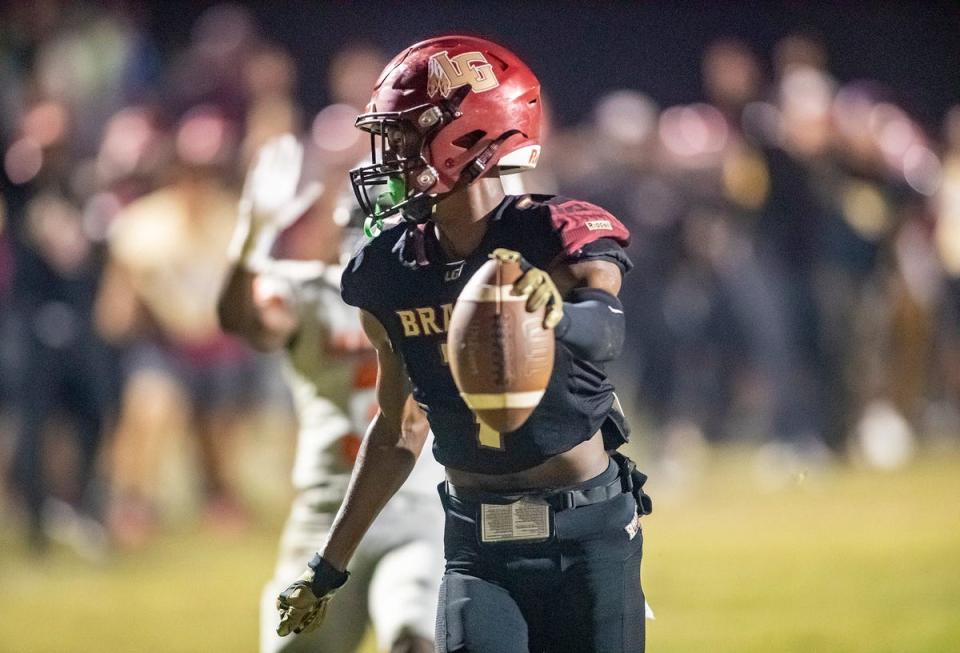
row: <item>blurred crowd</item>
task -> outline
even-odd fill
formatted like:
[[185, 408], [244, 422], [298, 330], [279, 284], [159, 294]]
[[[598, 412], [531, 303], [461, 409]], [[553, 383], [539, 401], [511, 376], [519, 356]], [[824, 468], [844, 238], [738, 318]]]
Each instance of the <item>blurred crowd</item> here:
[[[326, 182], [333, 198], [365, 146], [352, 124], [384, 62], [381, 55], [361, 46], [343, 52], [331, 63], [330, 94], [335, 102], [308, 121], [295, 99], [296, 67], [288, 52], [260, 37], [249, 13], [229, 3], [211, 7], [196, 21], [186, 48], [164, 57], [142, 28], [136, 10], [119, 5], [109, 12], [79, 3], [41, 3], [36, 7], [14, 4], [0, 23], [0, 144], [2, 155], [0, 222], [0, 315], [3, 332], [0, 371], [0, 470], [10, 502], [20, 507], [31, 540], [40, 551], [52, 538], [65, 539], [93, 554], [108, 542], [135, 548], [146, 542], [161, 522], [157, 500], [173, 436], [187, 433], [195, 455], [202, 519], [212, 527], [229, 532], [244, 528], [250, 513], [237, 487], [235, 454], [238, 430], [264, 408], [264, 395], [276, 403], [276, 369], [218, 328], [215, 305], [225, 271], [243, 173], [254, 152], [270, 137], [286, 132], [305, 133], [312, 146], [306, 165], [309, 177]], [[287, 234], [281, 246], [286, 257], [337, 257], [339, 229], [323, 201]]]
[[826, 47], [813, 37], [797, 34], [778, 41], [770, 61], [761, 60], [743, 41], [718, 40], [707, 49], [702, 60], [703, 101], [662, 108], [639, 90], [626, 89], [599, 99], [591, 122], [554, 135], [544, 156], [560, 191], [599, 202], [624, 220], [633, 231], [632, 255], [637, 268], [625, 281], [624, 298], [632, 347], [622, 375], [635, 383], [632, 404], [646, 414], [663, 444], [738, 439], [779, 442], [808, 457], [851, 454], [878, 466], [896, 466], [908, 458], [918, 434], [945, 435], [957, 432], [958, 354], [960, 163], [960, 105], [947, 112], [942, 125], [921, 125], [898, 103], [896, 92], [868, 79], [841, 84], [830, 74]]
[[[98, 9], [79, 3], [10, 4], [0, 15], [0, 496], [20, 518], [36, 551], [62, 536], [79, 547], [142, 546], [162, 522], [157, 499], [170, 434], [187, 432], [195, 455], [202, 520], [215, 529], [243, 529], [250, 513], [236, 482], [236, 432], [278, 399], [272, 363], [219, 331], [214, 310], [244, 171], [257, 147], [279, 132], [300, 133], [307, 146], [306, 174], [325, 183], [328, 199], [346, 190], [346, 170], [359, 160], [367, 143], [352, 126], [387, 55], [361, 44], [342, 51], [328, 63], [328, 107], [310, 116], [297, 101], [297, 60], [259, 32], [250, 14], [234, 4], [215, 5], [199, 16], [184, 47], [165, 53], [153, 42], [135, 8]], [[814, 38], [795, 34], [779, 42], [769, 62], [735, 39], [715, 42], [703, 55], [701, 102], [661, 108], [637, 86], [599, 97], [589, 120], [548, 130], [541, 167], [507, 189], [567, 194], [603, 205], [631, 227], [634, 268], [623, 289], [631, 344], [616, 370], [623, 400], [640, 419], [635, 429], [655, 453], [692, 441], [773, 441], [814, 456], [865, 456], [880, 467], [903, 461], [919, 434], [955, 433], [960, 385], [960, 107], [948, 112], [942, 125], [920, 125], [902, 106], [895, 92], [869, 80], [841, 84], [831, 76], [826, 47]], [[320, 202], [278, 244], [288, 258], [337, 257], [340, 226], [331, 202]]]

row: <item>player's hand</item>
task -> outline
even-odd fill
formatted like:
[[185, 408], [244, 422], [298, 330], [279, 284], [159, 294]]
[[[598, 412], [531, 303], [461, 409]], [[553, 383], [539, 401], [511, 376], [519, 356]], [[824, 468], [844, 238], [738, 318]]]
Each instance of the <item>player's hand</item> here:
[[513, 293], [520, 295], [525, 295], [527, 299], [525, 307], [528, 312], [534, 312], [545, 306], [546, 308], [543, 324], [544, 328], [551, 329], [559, 323], [563, 316], [563, 302], [562, 297], [555, 283], [547, 272], [533, 266], [523, 258], [519, 252], [503, 248], [498, 248], [490, 255], [501, 260], [518, 262], [524, 271], [523, 275], [514, 285]]
[[271, 227], [279, 232], [285, 229], [307, 211], [323, 191], [323, 185], [315, 181], [309, 183], [297, 194], [297, 188], [301, 177], [303, 157], [303, 147], [292, 134], [285, 134], [269, 140], [259, 151], [247, 174], [241, 202], [241, 211], [247, 213], [256, 227]]
[[307, 572], [299, 579], [286, 588], [277, 598], [277, 608], [280, 614], [280, 620], [277, 630], [278, 635], [285, 636], [291, 633], [309, 632], [320, 626], [324, 619], [330, 596], [318, 597], [312, 593], [310, 581], [305, 579], [308, 575], [312, 577], [312, 572]]
[[282, 637], [292, 633], [310, 632], [319, 627], [324, 621], [329, 603], [338, 588], [346, 582], [349, 576], [348, 572], [337, 570], [318, 554], [310, 563], [306, 572], [289, 586], [278, 596], [276, 605], [280, 615], [280, 621], [276, 631]]

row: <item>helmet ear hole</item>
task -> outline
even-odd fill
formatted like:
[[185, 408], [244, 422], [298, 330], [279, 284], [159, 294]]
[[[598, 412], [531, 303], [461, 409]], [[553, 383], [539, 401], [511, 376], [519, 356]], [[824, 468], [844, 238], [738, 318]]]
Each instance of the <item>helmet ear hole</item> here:
[[505, 71], [508, 67], [508, 64], [501, 58], [497, 56], [493, 53], [488, 51], [484, 53], [488, 62], [493, 63], [497, 65], [501, 71]]
[[469, 149], [476, 145], [486, 134], [486, 131], [482, 130], [474, 130], [463, 135], [452, 141], [452, 144], [463, 149]]

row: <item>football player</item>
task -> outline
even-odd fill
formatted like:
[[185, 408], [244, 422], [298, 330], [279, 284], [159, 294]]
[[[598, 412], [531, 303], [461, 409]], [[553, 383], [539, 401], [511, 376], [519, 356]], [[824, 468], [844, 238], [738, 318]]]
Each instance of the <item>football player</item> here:
[[[278, 597], [280, 635], [319, 626], [334, 594], [349, 587], [347, 565], [367, 528], [413, 467], [424, 441], [423, 412], [435, 437], [432, 453], [446, 468], [447, 480], [438, 487], [446, 513], [445, 558], [437, 621], [437, 651], [484, 653], [644, 651], [644, 598], [639, 577], [643, 541], [639, 517], [651, 511], [642, 474], [615, 449], [626, 440], [627, 429], [602, 366], [621, 352], [625, 319], [617, 294], [631, 264], [624, 250], [630, 235], [621, 223], [603, 209], [585, 202], [544, 195], [505, 196], [498, 176], [534, 167], [539, 155], [541, 100], [538, 79], [518, 57], [496, 43], [468, 36], [442, 36], [410, 46], [389, 63], [375, 86], [368, 111], [357, 118], [357, 127], [370, 133], [373, 162], [350, 171], [352, 183], [374, 237], [351, 259], [342, 276], [342, 298], [361, 309], [364, 329], [377, 350], [379, 411], [366, 433], [345, 499], [326, 542], [302, 575]], [[495, 433], [480, 425], [458, 392], [447, 365], [444, 347], [451, 309], [465, 283], [489, 257], [520, 260], [526, 274], [513, 286], [531, 312], [546, 307], [544, 325], [554, 329], [558, 347], [547, 391], [527, 422], [513, 433]], [[382, 219], [398, 213], [402, 224], [385, 229]]]
[[426, 457], [372, 526], [349, 566], [358, 581], [345, 590], [329, 618], [329, 628], [284, 640], [276, 635], [275, 596], [323, 541], [344, 495], [360, 439], [354, 434], [365, 426], [375, 408], [372, 374], [363, 373], [376, 359], [361, 329], [358, 310], [345, 305], [339, 296], [341, 266], [311, 261], [275, 260], [269, 255], [278, 234], [313, 207], [328, 204], [317, 200], [323, 189], [317, 181], [297, 189], [301, 175], [302, 147], [291, 134], [269, 141], [262, 149], [247, 179], [231, 254], [232, 264], [217, 307], [224, 328], [242, 336], [258, 350], [285, 350], [285, 370], [300, 424], [293, 476], [297, 494], [283, 533], [275, 577], [264, 590], [262, 606], [261, 652], [343, 652], [355, 650], [364, 636], [369, 614], [381, 650], [397, 653], [426, 653], [432, 651], [437, 588], [442, 570], [441, 546], [443, 513], [436, 500], [435, 485], [444, 476], [438, 464]]

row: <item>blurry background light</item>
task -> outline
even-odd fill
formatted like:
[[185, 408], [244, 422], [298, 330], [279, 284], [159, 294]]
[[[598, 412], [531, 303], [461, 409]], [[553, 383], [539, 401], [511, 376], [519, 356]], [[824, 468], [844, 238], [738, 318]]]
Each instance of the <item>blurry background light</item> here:
[[39, 144], [32, 139], [24, 137], [14, 142], [7, 150], [4, 157], [4, 168], [7, 176], [11, 182], [18, 185], [27, 183], [35, 178], [42, 168], [43, 162], [43, 153]]
[[870, 184], [853, 180], [843, 192], [842, 199], [842, 207], [844, 217], [848, 223], [860, 236], [869, 241], [877, 241], [888, 233], [893, 225], [893, 219], [888, 202], [876, 187]]
[[317, 114], [312, 123], [311, 134], [314, 143], [319, 149], [334, 152], [339, 152], [347, 150], [357, 144], [362, 133], [353, 127], [358, 113], [355, 108], [345, 104], [334, 104], [326, 107]]
[[148, 111], [140, 107], [129, 107], [120, 111], [110, 118], [105, 128], [97, 163], [97, 172], [102, 180], [107, 181], [130, 174], [147, 153], [148, 148], [154, 144], [154, 131]]
[[601, 98], [594, 110], [594, 120], [601, 133], [609, 139], [627, 146], [639, 145], [645, 142], [654, 130], [657, 119], [657, 106], [647, 95], [633, 90], [623, 89], [611, 93]]
[[23, 118], [22, 127], [23, 133], [43, 148], [50, 147], [63, 139], [66, 133], [68, 117], [66, 108], [62, 103], [49, 101], [38, 103], [29, 109]]
[[176, 134], [176, 151], [179, 158], [184, 162], [191, 165], [206, 166], [221, 162], [228, 152], [232, 135], [230, 126], [219, 109], [212, 105], [201, 105], [190, 110], [181, 121]]
[[672, 107], [664, 111], [660, 119], [659, 133], [665, 147], [673, 153], [682, 157], [694, 157], [700, 155], [717, 153], [726, 145], [728, 133], [728, 128], [722, 114], [712, 106], [698, 103], [688, 106]]
[[942, 168], [939, 158], [927, 147], [914, 144], [906, 151], [903, 158], [903, 170], [904, 178], [911, 188], [925, 196], [933, 196], [939, 188], [942, 180]]

